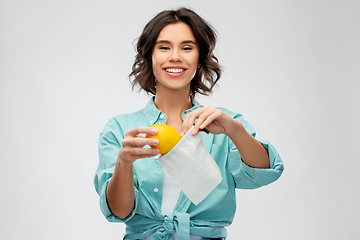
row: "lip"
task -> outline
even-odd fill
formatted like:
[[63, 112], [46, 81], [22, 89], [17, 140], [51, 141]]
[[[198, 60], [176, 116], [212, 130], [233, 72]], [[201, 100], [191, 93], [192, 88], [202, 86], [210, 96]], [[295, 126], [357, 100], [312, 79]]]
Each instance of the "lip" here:
[[[177, 66], [171, 66], [163, 68], [164, 73], [169, 76], [172, 77], [179, 77], [183, 75], [184, 75], [187, 70], [186, 68]], [[166, 71], [166, 69], [170, 69], [168, 68], [177, 69], [184, 69], [184, 71], [176, 73], [171, 73]]]

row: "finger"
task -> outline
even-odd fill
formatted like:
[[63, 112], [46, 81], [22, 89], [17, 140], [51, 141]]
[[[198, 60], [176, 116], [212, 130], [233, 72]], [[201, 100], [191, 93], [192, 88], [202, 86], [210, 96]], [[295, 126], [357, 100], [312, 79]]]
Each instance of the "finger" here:
[[189, 119], [191, 115], [190, 113], [189, 113], [185, 115], [183, 121], [183, 126], [182, 124], [183, 129], [183, 133], [186, 134], [187, 130], [188, 132], [189, 122], [190, 120]]
[[140, 154], [136, 155], [130, 154], [124, 154], [120, 155], [120, 159], [121, 158], [126, 161], [130, 162], [134, 162], [138, 159], [140, 159], [154, 157], [158, 156], [158, 150], [156, 153], [155, 151], [149, 154]]
[[147, 148], [131, 147], [127, 147], [123, 149], [123, 153], [127, 156], [131, 156], [137, 159], [144, 155], [148, 155], [155, 156], [159, 153], [159, 149], [155, 148]]
[[209, 111], [206, 111], [199, 116], [197, 121], [195, 125], [194, 126], [193, 132], [192, 133], [193, 135], [197, 134], [200, 128], [200, 127], [209, 116], [209, 115], [213, 114]]
[[125, 132], [125, 136], [132, 136], [134, 137], [142, 133], [145, 134], [155, 135], [157, 133], [157, 129], [150, 127], [149, 127], [140, 126], [136, 127], [132, 129], [130, 129]]
[[217, 118], [221, 116], [221, 113], [215, 111], [213, 112], [207, 116], [207, 117], [202, 123], [199, 127], [200, 129], [205, 128], [211, 123], [217, 119]]
[[139, 159], [146, 158], [154, 157], [158, 156], [159, 153], [157, 152], [158, 153], [150, 154], [139, 155]]
[[[204, 125], [204, 122], [208, 120], [207, 119], [215, 113], [217, 109], [213, 107], [206, 106], [205, 108], [204, 106], [204, 112], [199, 116], [197, 121], [195, 125], [192, 133], [193, 135], [197, 134], [200, 129], [204, 129], [212, 120], [208, 121], [208, 124]], [[214, 119], [213, 117], [212, 119]]]
[[199, 128], [202, 129], [206, 128], [208, 130], [213, 133], [217, 132], [215, 133], [217, 134], [224, 133], [225, 131], [224, 127], [220, 124], [218, 120], [224, 116], [220, 113], [222, 112], [215, 112], [207, 118], [200, 126]]
[[122, 143], [124, 147], [137, 147], [141, 148], [147, 145], [155, 146], [159, 144], [159, 140], [158, 139], [148, 138], [140, 136], [136, 136], [138, 137], [127, 137], [123, 139]]
[[196, 119], [201, 115], [204, 110], [204, 108], [199, 108], [185, 115], [184, 120], [183, 126], [183, 130], [184, 134], [194, 125]]

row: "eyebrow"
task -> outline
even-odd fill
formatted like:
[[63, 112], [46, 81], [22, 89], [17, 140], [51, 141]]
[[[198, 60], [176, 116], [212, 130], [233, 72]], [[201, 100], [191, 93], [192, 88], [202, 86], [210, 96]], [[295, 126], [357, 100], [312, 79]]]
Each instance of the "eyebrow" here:
[[[167, 40], [159, 40], [159, 41], [155, 43], [157, 44], [171, 44], [171, 42]], [[188, 44], [188, 43], [196, 45], [196, 42], [195, 42], [191, 40], [184, 40], [186, 41], [182, 41], [181, 44]]]

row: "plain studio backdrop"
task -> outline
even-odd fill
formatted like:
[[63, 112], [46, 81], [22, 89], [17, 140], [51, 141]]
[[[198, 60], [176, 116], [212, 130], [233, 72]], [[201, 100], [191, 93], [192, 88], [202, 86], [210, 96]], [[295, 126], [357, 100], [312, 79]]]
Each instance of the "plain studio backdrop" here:
[[134, 45], [144, 26], [158, 12], [183, 6], [190, 7], [213, 25], [219, 35], [216, 53], [225, 72], [211, 97], [198, 97], [198, 101], [204, 105], [221, 106], [243, 114], [245, 118], [257, 131], [258, 137], [269, 141], [275, 145], [284, 161], [285, 171], [278, 181], [256, 190], [237, 190], [237, 211], [234, 222], [228, 229], [228, 239], [264, 240], [279, 240], [360, 239], [359, 220], [360, 210], [359, 119], [360, 13], [359, 1], [282, 0], [268, 1], [135, 1], [95, 0], [49, 1], [1, 0], [0, 5], [0, 208], [0, 239], [8, 240], [23, 239], [115, 239], [122, 239], [124, 224], [108, 223], [100, 212], [98, 196], [93, 188], [93, 178], [98, 162], [97, 142], [99, 134], [108, 120], [115, 115], [132, 112], [144, 107], [150, 97], [132, 90], [128, 78], [135, 55]]

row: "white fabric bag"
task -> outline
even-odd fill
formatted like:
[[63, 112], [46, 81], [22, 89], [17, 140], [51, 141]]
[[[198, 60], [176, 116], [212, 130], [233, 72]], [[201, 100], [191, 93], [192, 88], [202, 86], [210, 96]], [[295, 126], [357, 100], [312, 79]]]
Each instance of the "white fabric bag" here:
[[158, 160], [188, 198], [196, 205], [197, 205], [211, 193], [211, 192], [222, 180], [221, 172], [217, 164], [203, 143], [201, 134], [192, 135], [193, 126], [182, 138], [174, 148], [166, 154], [158, 158]]

